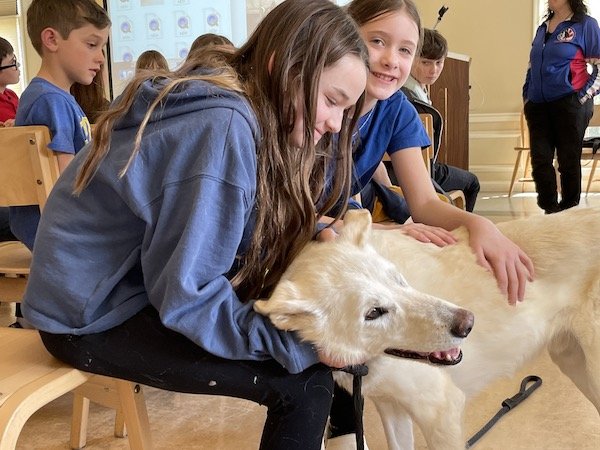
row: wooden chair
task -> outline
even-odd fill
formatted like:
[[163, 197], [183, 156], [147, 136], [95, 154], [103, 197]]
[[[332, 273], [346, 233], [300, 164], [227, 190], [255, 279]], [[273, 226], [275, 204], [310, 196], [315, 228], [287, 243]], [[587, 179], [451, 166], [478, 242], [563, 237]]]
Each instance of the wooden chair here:
[[[1, 157], [0, 172], [0, 206], [15, 206], [39, 204], [42, 209], [45, 204], [46, 199], [59, 174], [57, 162], [51, 151], [46, 150], [38, 155], [38, 142], [45, 143], [49, 141], [49, 135], [46, 127], [19, 127], [1, 129], [0, 146]], [[24, 291], [31, 260], [31, 253], [20, 241], [0, 243], [0, 302], [19, 302]], [[20, 163], [22, 154], [33, 155], [28, 162], [28, 172], [21, 171]]]
[[[433, 144], [434, 140], [434, 135], [433, 118], [431, 114], [420, 113], [419, 116], [426, 131], [432, 145], [423, 150], [423, 157], [429, 173], [432, 177]], [[463, 190], [454, 190], [452, 191], [446, 192], [447, 196], [452, 204], [464, 210], [466, 209], [466, 202]], [[442, 194], [440, 197], [444, 197]]]
[[[42, 407], [73, 389], [82, 389], [96, 401], [105, 406], [122, 408], [124, 419], [128, 427], [130, 449], [151, 449], [148, 418], [143, 395], [139, 385], [122, 380], [112, 379], [80, 371], [60, 362], [48, 353], [42, 343], [38, 332], [34, 330], [17, 329], [0, 327], [0, 450], [14, 450], [21, 430], [30, 416]], [[102, 392], [94, 394], [89, 392], [89, 387], [102, 386]], [[85, 445], [85, 439], [74, 443], [72, 435], [71, 445], [76, 449], [78, 444]]]
[[600, 137], [596, 142], [592, 141], [584, 141], [584, 144], [582, 150], [581, 160], [590, 162], [591, 160], [592, 165], [589, 174], [585, 192], [587, 197], [590, 190], [592, 182], [596, 181], [595, 178], [595, 174], [598, 162], [600, 159], [600, 151], [597, 151], [594, 155], [593, 150], [593, 146], [600, 144]]
[[31, 260], [31, 253], [24, 245], [19, 242], [13, 241], [7, 242], [0, 242], [0, 303], [4, 302], [11, 303], [20, 302], [26, 285], [26, 278], [29, 273], [29, 268]]
[[[431, 114], [419, 114], [419, 116], [427, 133], [430, 138], [430, 141], [433, 142], [433, 119]], [[431, 165], [431, 161], [433, 157], [433, 150], [431, 145], [427, 147], [422, 149], [422, 154], [424, 162], [431, 177], [432, 170]], [[391, 160], [390, 156], [385, 152], [383, 159], [384, 162], [390, 162]]]
[[[117, 410], [115, 432], [116, 436], [125, 436], [125, 421], [130, 433], [129, 441], [132, 448], [150, 448], [146, 412], [140, 387], [132, 383], [84, 373], [60, 363], [48, 354], [39, 339], [37, 331], [0, 328], [0, 436], [0, 450], [13, 448], [22, 427], [29, 416], [43, 405], [75, 388], [73, 425], [71, 431], [71, 444], [74, 449], [85, 446], [88, 406], [90, 400]], [[28, 126], [26, 127], [0, 128], [0, 206], [38, 205], [42, 209], [51, 190], [59, 175], [57, 157], [47, 146], [49, 134], [46, 126]], [[0, 265], [1, 273], [24, 275], [28, 274], [31, 255], [20, 243], [10, 243], [0, 247]], [[24, 290], [25, 278], [18, 284], [0, 283], [0, 298], [20, 299]], [[136, 393], [135, 402], [130, 391]]]
[[[433, 148], [434, 137], [433, 118], [431, 114], [425, 113], [420, 113], [419, 116], [432, 145], [422, 149], [422, 155], [424, 163], [431, 178], [432, 175], [432, 170]], [[448, 195], [438, 194], [439, 198], [456, 206], [462, 209], [466, 209], [466, 203], [464, 194], [460, 189], [445, 193]], [[383, 161], [386, 162], [392, 161], [387, 153], [384, 156]], [[401, 192], [400, 187], [394, 186], [395, 190]]]
[[[530, 149], [529, 144], [529, 132], [523, 111], [521, 110], [519, 124], [520, 122], [520, 132], [518, 145], [513, 148], [517, 153], [516, 159], [509, 187], [508, 196], [512, 195], [515, 183], [518, 182], [520, 183], [533, 182], [533, 178], [529, 174], [530, 155], [529, 154]], [[522, 165], [522, 158], [524, 153], [525, 155], [525, 165], [521, 177], [517, 178], [517, 176]], [[522, 193], [525, 187], [522, 184]]]

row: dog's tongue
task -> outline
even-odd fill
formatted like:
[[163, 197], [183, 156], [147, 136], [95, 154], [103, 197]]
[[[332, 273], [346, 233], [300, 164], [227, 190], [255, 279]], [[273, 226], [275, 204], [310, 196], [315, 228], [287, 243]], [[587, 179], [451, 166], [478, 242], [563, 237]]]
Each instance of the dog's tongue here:
[[430, 355], [432, 357], [442, 361], [453, 361], [459, 357], [460, 353], [460, 349], [458, 348], [454, 348], [449, 350], [443, 351], [432, 352]]

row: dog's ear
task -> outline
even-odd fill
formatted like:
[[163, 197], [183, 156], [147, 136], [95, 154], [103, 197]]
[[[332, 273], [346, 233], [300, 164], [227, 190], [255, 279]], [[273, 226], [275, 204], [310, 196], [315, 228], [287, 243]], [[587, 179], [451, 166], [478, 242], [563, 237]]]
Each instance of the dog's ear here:
[[253, 306], [255, 311], [268, 317], [276, 328], [287, 331], [303, 330], [308, 327], [314, 328], [318, 314], [314, 309], [314, 303], [301, 298], [300, 294], [296, 288], [294, 283], [288, 280], [281, 280], [269, 300], [257, 300]]
[[371, 215], [367, 209], [357, 209], [355, 210], [349, 210], [344, 217], [344, 225], [341, 231], [339, 239], [349, 241], [362, 248], [367, 242], [370, 234], [372, 222]]

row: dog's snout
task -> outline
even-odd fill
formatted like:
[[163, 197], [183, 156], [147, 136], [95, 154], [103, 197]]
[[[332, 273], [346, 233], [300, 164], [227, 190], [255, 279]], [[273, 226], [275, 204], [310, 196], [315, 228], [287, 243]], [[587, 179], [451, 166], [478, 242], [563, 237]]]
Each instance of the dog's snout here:
[[452, 334], [457, 337], [464, 338], [468, 336], [472, 329], [474, 322], [474, 315], [470, 311], [463, 309], [458, 309], [454, 316], [451, 331]]

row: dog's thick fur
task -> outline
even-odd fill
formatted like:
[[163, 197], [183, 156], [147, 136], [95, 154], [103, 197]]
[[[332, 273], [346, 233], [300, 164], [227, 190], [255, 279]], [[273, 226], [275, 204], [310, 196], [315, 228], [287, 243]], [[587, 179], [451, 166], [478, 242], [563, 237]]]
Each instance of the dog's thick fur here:
[[[363, 393], [373, 400], [381, 416], [389, 449], [413, 449], [412, 420], [420, 427], [430, 449], [463, 449], [465, 445], [462, 423], [465, 399], [485, 388], [491, 381], [501, 376], [509, 376], [547, 347], [552, 359], [600, 412], [600, 224], [600, 209], [576, 209], [548, 216], [539, 216], [499, 224], [500, 229], [532, 257], [536, 271], [535, 281], [528, 284], [524, 301], [512, 307], [499, 291], [494, 276], [477, 264], [464, 229], [457, 230], [458, 244], [440, 248], [430, 244], [423, 244], [397, 231], [371, 231], [368, 217], [360, 213], [347, 215], [341, 236], [335, 242], [310, 244], [289, 268], [270, 300], [256, 303], [256, 310], [269, 316], [274, 324], [281, 329], [294, 330], [328, 354], [350, 364], [364, 359], [369, 367], [369, 374], [363, 381]], [[463, 361], [453, 366], [440, 366], [386, 355], [383, 350], [391, 348], [428, 352], [462, 345]], [[473, 331], [464, 342], [449, 330], [468, 319], [468, 313], [434, 297], [442, 298], [473, 312], [476, 316]], [[337, 373], [336, 381], [351, 390], [351, 381], [348, 375]], [[394, 263], [392, 268], [381, 256]]]

